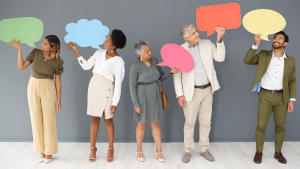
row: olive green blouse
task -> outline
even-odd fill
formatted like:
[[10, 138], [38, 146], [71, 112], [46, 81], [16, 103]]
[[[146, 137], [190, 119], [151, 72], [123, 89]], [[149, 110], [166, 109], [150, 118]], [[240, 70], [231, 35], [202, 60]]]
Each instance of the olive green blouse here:
[[33, 77], [39, 79], [54, 79], [54, 74], [59, 75], [61, 75], [62, 74], [64, 70], [63, 65], [64, 62], [59, 56], [57, 60], [56, 58], [53, 59], [45, 59], [43, 50], [34, 48], [28, 55], [25, 60], [31, 63], [32, 64], [31, 75]]

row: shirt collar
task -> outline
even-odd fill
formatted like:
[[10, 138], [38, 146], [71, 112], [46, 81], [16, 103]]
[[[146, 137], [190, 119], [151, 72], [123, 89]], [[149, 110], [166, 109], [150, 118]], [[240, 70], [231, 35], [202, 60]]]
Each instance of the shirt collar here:
[[[284, 51], [283, 58], [287, 59], [286, 54]], [[272, 57], [276, 57], [273, 51]]]
[[195, 47], [197, 45], [198, 45], [199, 42], [195, 44], [195, 46], [193, 46], [187, 41], [186, 40], [188, 47]]

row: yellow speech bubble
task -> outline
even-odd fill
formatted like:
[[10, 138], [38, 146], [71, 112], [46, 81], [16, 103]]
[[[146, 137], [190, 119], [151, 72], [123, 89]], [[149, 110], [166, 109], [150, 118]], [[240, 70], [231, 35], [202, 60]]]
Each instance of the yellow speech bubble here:
[[286, 21], [284, 17], [279, 13], [275, 11], [268, 9], [258, 9], [249, 12], [244, 16], [242, 22], [245, 29], [251, 33], [256, 34], [262, 34], [261, 38], [264, 40], [269, 41], [268, 36], [268, 35], [277, 33], [278, 32], [284, 29], [286, 25]]

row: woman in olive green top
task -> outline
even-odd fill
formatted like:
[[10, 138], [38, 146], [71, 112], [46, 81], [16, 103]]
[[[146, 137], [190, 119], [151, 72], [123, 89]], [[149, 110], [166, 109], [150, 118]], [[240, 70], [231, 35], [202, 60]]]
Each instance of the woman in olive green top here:
[[151, 51], [149, 47], [147, 42], [139, 41], [135, 46], [135, 52], [139, 55], [139, 59], [132, 65], [130, 70], [129, 79], [130, 92], [135, 111], [134, 114], [134, 120], [138, 122], [136, 130], [137, 149], [137, 157], [139, 161], [144, 161], [144, 157], [142, 151], [142, 142], [144, 135], [146, 126], [149, 121], [152, 129], [152, 134], [154, 138], [156, 145], [157, 149], [155, 153], [157, 158], [159, 162], [164, 162], [165, 160], [162, 154], [161, 143], [161, 133], [159, 123], [163, 116], [162, 99], [160, 94], [158, 81], [161, 76], [162, 81], [166, 79], [173, 73], [180, 73], [177, 67], [170, 71], [171, 72], [164, 73], [160, 66], [156, 67], [155, 63], [159, 63], [156, 57], [151, 57]]
[[[56, 125], [56, 111], [60, 111], [61, 107], [61, 75], [64, 70], [63, 67], [63, 60], [59, 57], [60, 49], [60, 40], [54, 35], [46, 36], [42, 44], [42, 49], [35, 49], [27, 56], [25, 61], [23, 61], [21, 45], [19, 45], [20, 41], [13, 40], [10, 45], [18, 49], [18, 67], [21, 71], [26, 68], [32, 63], [31, 76], [27, 90], [30, 113], [31, 118], [34, 147], [34, 151], [41, 154], [39, 161], [40, 163], [44, 162], [47, 163], [51, 162], [52, 155], [58, 152], [57, 134]], [[55, 73], [55, 86], [52, 80], [54, 77]], [[56, 94], [57, 96], [57, 104], [56, 101]]]

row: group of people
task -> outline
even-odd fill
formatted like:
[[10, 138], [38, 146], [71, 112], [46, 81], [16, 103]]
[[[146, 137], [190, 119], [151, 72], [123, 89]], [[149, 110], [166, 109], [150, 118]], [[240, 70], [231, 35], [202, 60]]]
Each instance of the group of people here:
[[[225, 61], [225, 47], [223, 39], [225, 32], [225, 28], [215, 28], [218, 34], [216, 45], [209, 40], [201, 39], [194, 25], [188, 24], [181, 28], [180, 33], [186, 42], [181, 46], [191, 53], [195, 64], [193, 70], [187, 73], [181, 73], [179, 68], [175, 67], [170, 71], [165, 73], [160, 66], [156, 66], [158, 59], [151, 56], [151, 49], [146, 41], [140, 41], [135, 44], [134, 50], [138, 57], [136, 62], [131, 65], [129, 76], [130, 93], [134, 109], [134, 119], [137, 123], [136, 131], [137, 153], [137, 159], [142, 162], [145, 160], [142, 149], [142, 144], [147, 122], [151, 125], [153, 137], [156, 145], [155, 155], [158, 162], [166, 162], [162, 153], [160, 121], [163, 117], [163, 105], [158, 80], [165, 80], [173, 75], [176, 95], [179, 104], [183, 109], [185, 118], [184, 129], [184, 153], [182, 160], [185, 164], [191, 160], [191, 154], [194, 149], [194, 128], [198, 115], [199, 123], [199, 148], [202, 156], [209, 161], [215, 160], [209, 150], [209, 136], [211, 124], [213, 93], [220, 88], [213, 61], [221, 62]], [[273, 50], [267, 51], [263, 50], [255, 54], [261, 39], [259, 34], [254, 36], [255, 43], [249, 50], [245, 57], [244, 62], [250, 65], [258, 65], [256, 74], [251, 91], [260, 92], [257, 116], [256, 143], [256, 152], [254, 158], [254, 163], [261, 163], [263, 150], [265, 129], [272, 112], [275, 120], [275, 152], [274, 157], [281, 163], [287, 162], [281, 152], [284, 136], [287, 111], [292, 113], [296, 99], [296, 72], [295, 59], [288, 55], [283, 50], [288, 43], [289, 37], [282, 31], [275, 34], [272, 44]], [[34, 151], [41, 154], [38, 162], [51, 163], [52, 156], [58, 152], [58, 146], [56, 124], [56, 111], [61, 111], [61, 75], [64, 70], [63, 61], [60, 57], [60, 41], [56, 35], [48, 35], [43, 41], [41, 49], [35, 49], [23, 60], [21, 48], [18, 41], [13, 40], [10, 45], [18, 49], [18, 68], [22, 70], [32, 64], [31, 75], [28, 86], [28, 98], [31, 120], [34, 145]], [[101, 117], [103, 117], [108, 137], [109, 146], [106, 161], [111, 163], [114, 159], [114, 130], [113, 115], [116, 111], [121, 94], [121, 87], [125, 72], [125, 62], [116, 50], [126, 47], [126, 37], [121, 30], [114, 29], [111, 34], [107, 36], [103, 44], [104, 49], [99, 49], [87, 60], [81, 55], [74, 42], [66, 43], [67, 47], [75, 52], [80, 66], [85, 70], [93, 69], [93, 75], [89, 84], [87, 114], [91, 116], [90, 139], [91, 150], [89, 161], [93, 163], [96, 159], [96, 140]], [[55, 82], [51, 81], [55, 76]]]

